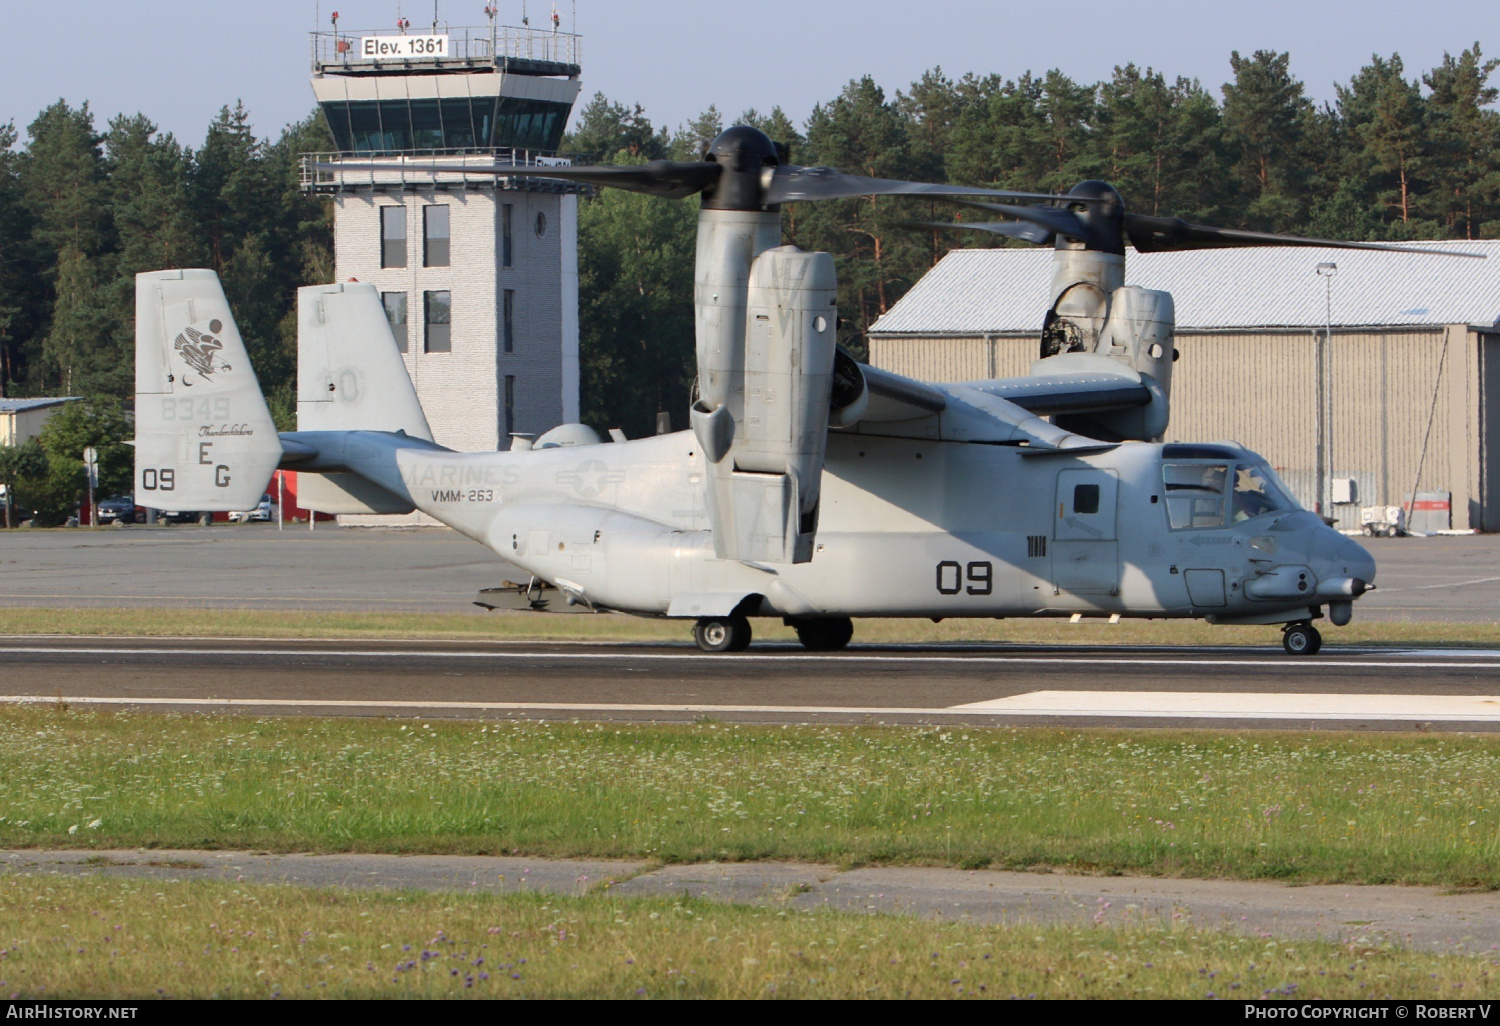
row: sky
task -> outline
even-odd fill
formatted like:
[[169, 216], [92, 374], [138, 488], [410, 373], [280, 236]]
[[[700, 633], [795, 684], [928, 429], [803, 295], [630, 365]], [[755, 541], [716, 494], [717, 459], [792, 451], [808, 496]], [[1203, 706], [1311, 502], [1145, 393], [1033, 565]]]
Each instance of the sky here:
[[[844, 0], [770, 0], [733, 4], [678, 1], [576, 0], [576, 24], [582, 40], [584, 99], [599, 90], [615, 101], [642, 104], [654, 123], [675, 128], [714, 103], [729, 121], [751, 106], [765, 113], [778, 104], [799, 123], [852, 79], [869, 74], [892, 95], [936, 65], [955, 78], [967, 72], [1008, 76], [1056, 68], [1085, 83], [1107, 78], [1115, 65], [1129, 62], [1200, 80], [1215, 92], [1230, 77], [1229, 54], [1264, 49], [1291, 51], [1291, 67], [1316, 101], [1327, 101], [1373, 54], [1401, 53], [1410, 77], [1475, 43], [1500, 57], [1500, 5], [1493, 0], [1257, 0], [1154, 0], [1129, 4], [1078, 0], [1065, 4], [1003, 0]], [[243, 99], [259, 134], [270, 135], [310, 113], [309, 32], [338, 8], [341, 30], [394, 27], [399, 11], [413, 22], [412, 32], [432, 22], [432, 0], [159, 0], [132, 4], [109, 0], [72, 0], [61, 5], [7, 0], [7, 54], [0, 66], [0, 123], [12, 119], [22, 131], [42, 108], [62, 97], [75, 105], [89, 101], [100, 126], [117, 113], [143, 112], [182, 141], [197, 145], [219, 107]], [[484, 25], [483, 0], [438, 0], [438, 15], [451, 26]], [[523, 0], [497, 0], [501, 23], [519, 24]], [[533, 27], [550, 21], [550, 0], [526, 0]], [[564, 32], [574, 23], [574, 0], [558, 0]]]

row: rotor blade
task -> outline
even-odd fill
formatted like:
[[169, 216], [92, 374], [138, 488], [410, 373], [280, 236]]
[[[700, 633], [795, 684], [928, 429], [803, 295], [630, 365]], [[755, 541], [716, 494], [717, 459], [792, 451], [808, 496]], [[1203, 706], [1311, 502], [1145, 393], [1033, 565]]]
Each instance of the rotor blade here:
[[1370, 250], [1476, 258], [1485, 259], [1485, 254], [1418, 248], [1406, 245], [1321, 239], [1224, 228], [1192, 224], [1177, 218], [1125, 214], [1125, 229], [1132, 244], [1138, 252], [1162, 252], [1201, 249], [1255, 246], [1287, 246]]
[[1043, 227], [1033, 224], [1014, 222], [903, 222], [902, 227], [917, 229], [960, 230], [974, 230], [1009, 237], [1036, 244], [1049, 244], [1055, 237], [1055, 233]]
[[812, 201], [882, 195], [901, 195], [943, 197], [969, 196], [1037, 200], [1059, 200], [1063, 197], [1042, 193], [1028, 193], [881, 179], [845, 174], [830, 168], [783, 166], [774, 169], [765, 185], [765, 204], [770, 205], [801, 201]]
[[504, 177], [533, 177], [557, 179], [626, 190], [666, 198], [680, 199], [700, 192], [717, 182], [722, 170], [719, 164], [707, 161], [681, 162], [660, 160], [638, 165], [614, 166], [549, 166], [502, 164], [483, 165], [430, 163], [364, 164], [346, 162], [314, 164], [319, 171], [351, 171], [385, 173], [408, 172], [439, 174], [477, 174]]
[[1020, 206], [962, 201], [964, 205], [1001, 214], [1041, 226], [1056, 234], [1088, 242], [1094, 233], [1072, 210], [1051, 206]]

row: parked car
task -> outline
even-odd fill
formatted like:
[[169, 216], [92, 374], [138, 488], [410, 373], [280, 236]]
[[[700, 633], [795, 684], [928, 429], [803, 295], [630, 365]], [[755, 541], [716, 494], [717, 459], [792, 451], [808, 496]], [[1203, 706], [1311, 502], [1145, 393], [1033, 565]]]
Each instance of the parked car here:
[[115, 495], [98, 503], [98, 524], [105, 525], [118, 522], [125, 524], [145, 522], [144, 510], [136, 506], [132, 495]]
[[197, 523], [203, 526], [210, 526], [213, 522], [213, 514], [209, 512], [183, 511], [164, 511], [160, 511], [159, 518], [162, 522], [171, 523]]
[[275, 504], [270, 494], [265, 494], [254, 509], [241, 512], [230, 512], [229, 517], [230, 522], [267, 522], [273, 519]]

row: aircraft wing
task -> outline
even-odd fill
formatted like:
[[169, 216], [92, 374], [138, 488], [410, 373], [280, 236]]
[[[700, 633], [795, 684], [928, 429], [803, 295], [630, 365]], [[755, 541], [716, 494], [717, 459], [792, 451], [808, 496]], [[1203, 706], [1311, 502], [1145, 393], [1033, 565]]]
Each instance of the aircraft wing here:
[[964, 383], [961, 387], [1003, 399], [1039, 416], [1112, 411], [1145, 406], [1151, 402], [1152, 395], [1149, 389], [1133, 371], [1122, 373], [1059, 374], [1007, 379], [996, 379]]
[[859, 420], [864, 421], [902, 421], [931, 416], [942, 412], [948, 406], [948, 398], [941, 390], [927, 383], [906, 377], [861, 363], [858, 369], [862, 373], [868, 394], [868, 404]]

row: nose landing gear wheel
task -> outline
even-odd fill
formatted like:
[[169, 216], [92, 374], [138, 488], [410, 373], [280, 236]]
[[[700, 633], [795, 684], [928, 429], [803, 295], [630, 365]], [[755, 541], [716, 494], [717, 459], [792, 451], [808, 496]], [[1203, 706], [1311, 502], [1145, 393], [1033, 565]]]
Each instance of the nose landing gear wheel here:
[[694, 628], [694, 640], [701, 650], [708, 653], [743, 652], [750, 646], [752, 634], [748, 619], [740, 616], [699, 619]]
[[846, 647], [852, 638], [853, 630], [852, 620], [847, 617], [833, 617], [798, 621], [793, 624], [801, 644], [810, 651], [838, 651]]
[[1283, 637], [1284, 650], [1292, 656], [1311, 656], [1317, 654], [1321, 647], [1322, 640], [1320, 632], [1310, 624], [1292, 624], [1285, 629]]

